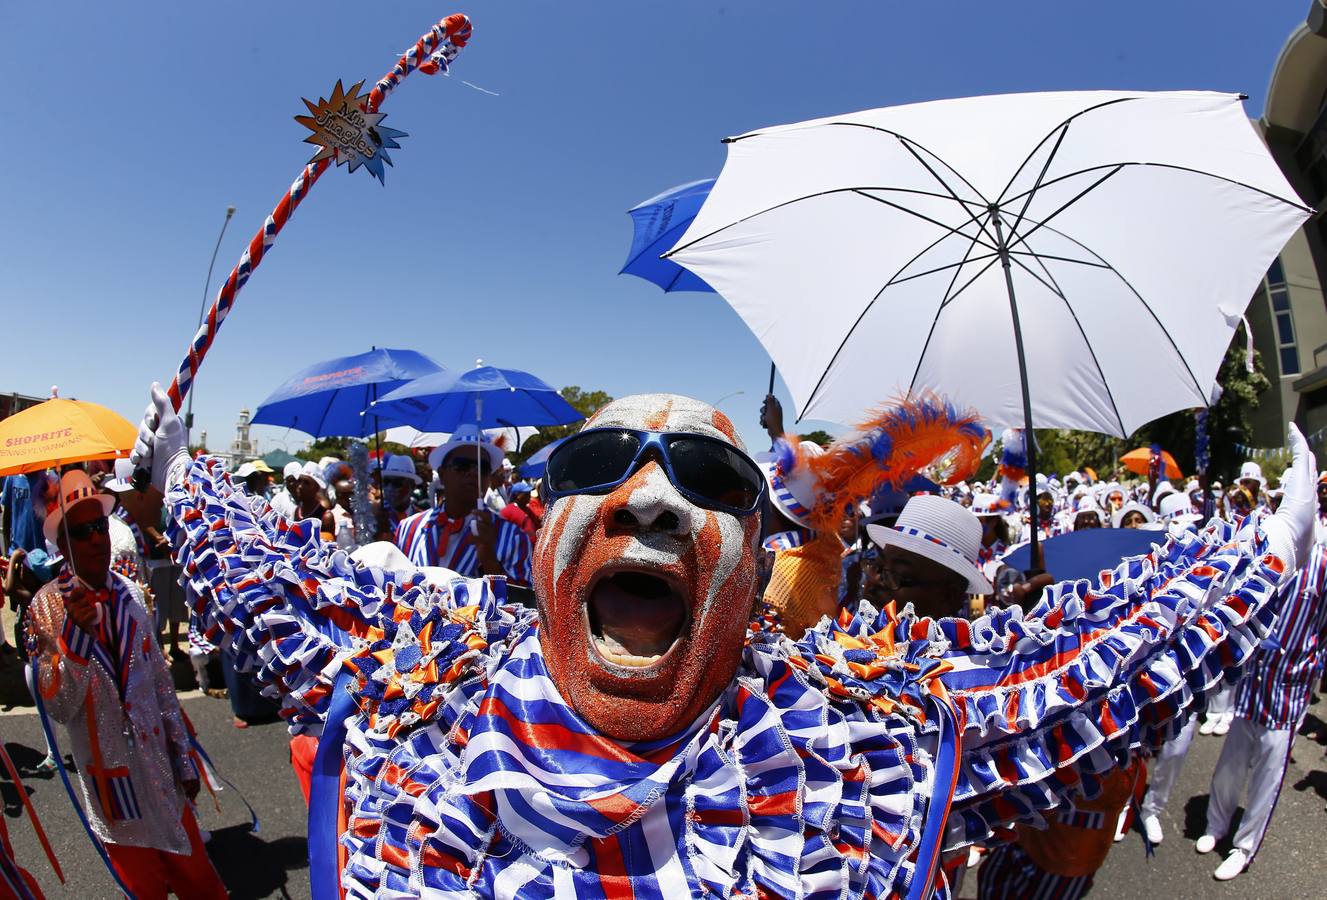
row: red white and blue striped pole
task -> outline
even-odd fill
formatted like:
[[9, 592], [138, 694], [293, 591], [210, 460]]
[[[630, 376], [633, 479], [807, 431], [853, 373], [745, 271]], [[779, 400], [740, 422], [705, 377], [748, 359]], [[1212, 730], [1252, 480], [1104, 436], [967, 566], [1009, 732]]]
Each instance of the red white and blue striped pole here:
[[[252, 239], [236, 266], [231, 271], [190, 344], [188, 351], [168, 389], [168, 394], [176, 411], [180, 409], [196, 375], [222, 324], [233, 308], [236, 298], [262, 260], [289, 219], [333, 160], [325, 158], [306, 165]], [[403, 79], [416, 70], [432, 75], [445, 70], [471, 37], [472, 27], [469, 18], [462, 14], [453, 14], [438, 22], [416, 42], [378, 82], [366, 99], [365, 112], [374, 113]]]

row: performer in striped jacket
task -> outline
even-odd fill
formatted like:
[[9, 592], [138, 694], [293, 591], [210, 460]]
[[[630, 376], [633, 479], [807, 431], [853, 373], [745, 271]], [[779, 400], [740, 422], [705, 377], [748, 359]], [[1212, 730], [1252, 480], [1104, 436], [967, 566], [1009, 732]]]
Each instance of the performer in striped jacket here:
[[437, 472], [444, 489], [443, 505], [405, 518], [398, 524], [394, 542], [417, 566], [442, 567], [464, 576], [503, 575], [515, 583], [527, 585], [531, 582], [531, 541], [521, 527], [479, 506], [480, 486], [502, 462], [503, 452], [475, 426], [467, 425], [457, 430], [448, 441], [430, 453], [429, 463]]
[[1214, 873], [1219, 880], [1228, 880], [1241, 874], [1257, 853], [1276, 805], [1294, 737], [1305, 715], [1313, 685], [1322, 673], [1327, 642], [1327, 547], [1315, 542], [1307, 562], [1279, 591], [1280, 610], [1273, 632], [1260, 645], [1235, 691], [1235, 716], [1214, 772], [1205, 833], [1196, 842], [1199, 853], [1208, 853], [1227, 831], [1243, 790], [1247, 784], [1246, 810], [1234, 838], [1234, 848]]
[[228, 893], [208, 858], [193, 814], [186, 803], [200, 791], [200, 775], [191, 757], [191, 743], [167, 666], [136, 583], [112, 570], [108, 520], [114, 500], [96, 492], [87, 474], [74, 469], [61, 480], [62, 505], [46, 517], [46, 537], [58, 544], [68, 563], [59, 576], [36, 594], [29, 610], [29, 637], [38, 691], [51, 718], [64, 725], [81, 784], [81, 805], [122, 881], [138, 898], [165, 897], [169, 888], [181, 897], [224, 898]]
[[[548, 459], [548, 513], [534, 556], [536, 611], [505, 602], [503, 578], [469, 580], [399, 562], [364, 566], [237, 492], [217, 459], [189, 460], [169, 399], [157, 389], [134, 454], [168, 495], [179, 557], [205, 615], [284, 697], [293, 724], [323, 728], [319, 750], [343, 755], [345, 777], [315, 776], [313, 806], [344, 810], [345, 818], [311, 816], [311, 881], [346, 896], [642, 898], [793, 896], [818, 899], [949, 896], [938, 862], [942, 851], [985, 839], [1000, 823], [1042, 821], [1042, 812], [1078, 794], [1096, 795], [1102, 775], [1169, 736], [1226, 670], [1240, 665], [1269, 630], [1276, 585], [1310, 544], [1313, 465], [1303, 438], [1292, 429], [1297, 471], [1279, 514], [1178, 536], [1100, 578], [1052, 585], [1029, 610], [1004, 610], [974, 622], [954, 617], [974, 579], [981, 526], [965, 509], [939, 516], [955, 528], [902, 533], [885, 549], [898, 607], [861, 604], [791, 640], [765, 617], [752, 621], [764, 480], [726, 416], [704, 403], [671, 395], [628, 396], [603, 408]], [[958, 420], [954, 443], [906, 460], [880, 445], [882, 467], [927, 466], [973, 435], [969, 419]], [[946, 405], [916, 402], [892, 423], [941, 431], [953, 413]]]

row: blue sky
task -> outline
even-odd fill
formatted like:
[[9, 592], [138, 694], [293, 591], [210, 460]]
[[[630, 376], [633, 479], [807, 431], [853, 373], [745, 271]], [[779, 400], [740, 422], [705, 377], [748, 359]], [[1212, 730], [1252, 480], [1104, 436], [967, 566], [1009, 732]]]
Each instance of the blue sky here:
[[[383, 187], [363, 172], [327, 172], [241, 295], [199, 376], [194, 414], [214, 449], [229, 443], [238, 409], [254, 406], [286, 377], [315, 360], [387, 345], [419, 349], [452, 369], [484, 362], [530, 370], [551, 383], [627, 393], [665, 389], [721, 403], [753, 444], [762, 441], [756, 421], [768, 359], [733, 311], [713, 294], [669, 294], [618, 272], [631, 240], [626, 208], [676, 183], [719, 174], [725, 135], [849, 110], [972, 94], [1080, 88], [1209, 89], [1246, 92], [1251, 116], [1260, 112], [1275, 55], [1306, 12], [1307, 0], [1123, 0], [1105, 5], [1053, 2], [559, 2], [386, 3], [6, 3], [0, 7], [0, 70], [12, 98], [0, 150], [0, 305], [7, 322], [0, 390], [39, 394], [58, 383], [63, 395], [98, 401], [138, 420], [151, 380], [169, 381], [195, 328], [208, 260], [227, 205], [238, 207], [217, 261], [214, 289], [311, 152], [297, 123], [301, 97], [325, 96], [336, 80], [377, 79], [433, 20], [455, 10], [471, 14], [476, 34], [447, 79], [412, 76], [384, 107], [387, 125], [409, 132]], [[301, 435], [262, 427], [263, 449], [300, 444]]]

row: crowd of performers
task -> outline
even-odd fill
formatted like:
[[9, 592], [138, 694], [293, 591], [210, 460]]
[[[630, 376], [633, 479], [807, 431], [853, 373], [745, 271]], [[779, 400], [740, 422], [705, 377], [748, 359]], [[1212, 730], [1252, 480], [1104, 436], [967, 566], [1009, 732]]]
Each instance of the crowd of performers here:
[[[1301, 435], [1291, 427], [1294, 462], [1273, 487], [1247, 465], [1236, 486], [1100, 481], [1090, 473], [1020, 479], [1016, 434], [990, 484], [970, 480], [992, 437], [975, 416], [931, 397], [899, 402], [826, 448], [786, 434], [772, 397], [761, 416], [772, 447], [751, 455], [721, 411], [675, 394], [614, 400], [551, 454], [540, 483], [517, 481], [501, 447], [478, 429], [461, 429], [428, 456], [291, 463], [274, 491], [266, 466], [190, 457], [170, 401], [155, 388], [134, 454], [98, 485], [82, 467], [64, 472], [30, 534], [6, 507], [9, 596], [23, 605], [34, 692], [77, 764], [75, 798], [119, 886], [134, 897], [225, 896], [190, 804], [215, 777], [176, 699], [136, 565], [164, 547], [178, 567], [190, 610], [190, 648], [223, 648], [233, 669], [277, 703], [293, 734], [292, 760], [310, 805], [310, 876], [316, 892], [340, 889], [346, 897], [951, 896], [974, 863], [980, 897], [1081, 896], [1134, 814], [1151, 845], [1164, 840], [1160, 817], [1195, 732], [1226, 734], [1199, 853], [1234, 840], [1215, 877], [1236, 878], [1255, 857], [1275, 805], [1291, 743], [1324, 666], [1327, 492]], [[1042, 539], [1087, 527], [1155, 530], [1153, 551], [1076, 582], [1010, 567], [1004, 558], [1029, 539], [1034, 502]], [[0, 887], [21, 898], [40, 893], [8, 854]], [[133, 465], [150, 469], [153, 489], [130, 487]], [[1232, 814], [1246, 788], [1245, 816], [1230, 836]]]

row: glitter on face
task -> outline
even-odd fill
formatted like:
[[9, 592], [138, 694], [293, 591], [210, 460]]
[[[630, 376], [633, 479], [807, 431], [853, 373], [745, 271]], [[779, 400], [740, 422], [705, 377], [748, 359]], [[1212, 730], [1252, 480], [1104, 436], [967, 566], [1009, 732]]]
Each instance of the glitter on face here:
[[[673, 735], [701, 715], [728, 684], [740, 658], [756, 583], [755, 547], [760, 525], [757, 515], [741, 518], [695, 506], [674, 488], [657, 461], [649, 460], [611, 494], [565, 497], [554, 504], [535, 551], [535, 585], [540, 607], [541, 639], [554, 683], [591, 726], [619, 740], [650, 740]], [[742, 446], [726, 417], [705, 404], [680, 396], [659, 394], [628, 397], [605, 406], [585, 427], [612, 426], [703, 434]]]

